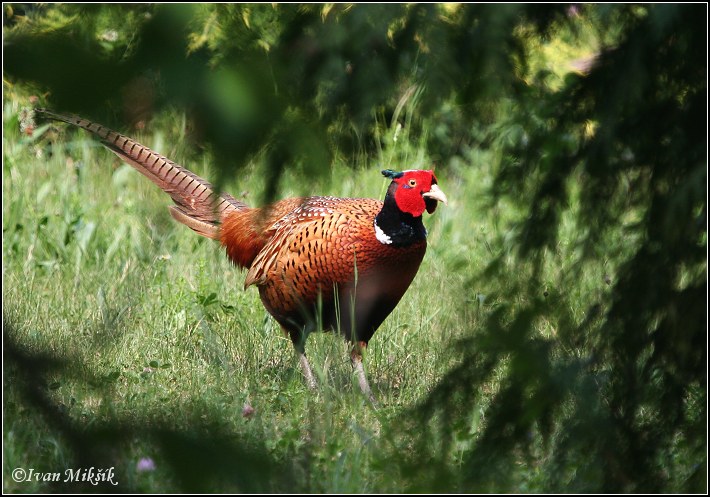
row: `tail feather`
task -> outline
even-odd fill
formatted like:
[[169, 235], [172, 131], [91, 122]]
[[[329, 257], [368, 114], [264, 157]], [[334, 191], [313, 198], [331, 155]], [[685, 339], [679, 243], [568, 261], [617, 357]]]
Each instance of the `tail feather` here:
[[128, 137], [113, 131], [98, 124], [76, 116], [67, 116], [55, 113], [45, 109], [35, 109], [35, 112], [52, 119], [62, 121], [84, 129], [101, 139], [102, 144], [124, 161], [132, 166], [172, 197], [176, 205], [170, 208], [171, 215], [178, 221], [194, 230], [200, 235], [219, 240], [219, 226], [224, 216], [231, 211], [246, 209], [247, 205], [226, 194], [218, 194], [210, 183], [167, 158], [153, 151]]

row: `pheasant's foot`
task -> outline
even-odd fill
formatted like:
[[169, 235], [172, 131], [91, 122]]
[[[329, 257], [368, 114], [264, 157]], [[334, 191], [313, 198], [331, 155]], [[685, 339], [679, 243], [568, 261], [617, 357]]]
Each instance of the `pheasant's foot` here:
[[307, 385], [311, 390], [315, 390], [317, 387], [317, 383], [312, 371], [309, 363], [304, 353], [298, 352], [299, 359]]
[[352, 364], [357, 374], [359, 386], [361, 390], [371, 403], [373, 407], [377, 408], [377, 402], [373, 394], [365, 373], [362, 358], [362, 353], [367, 347], [366, 343], [362, 342], [358, 342], [353, 348], [351, 355]]

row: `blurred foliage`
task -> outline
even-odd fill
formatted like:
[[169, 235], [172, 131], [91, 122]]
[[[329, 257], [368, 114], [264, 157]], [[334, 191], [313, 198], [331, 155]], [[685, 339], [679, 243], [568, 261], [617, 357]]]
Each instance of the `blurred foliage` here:
[[[528, 485], [514, 469], [523, 461], [538, 469], [541, 486], [554, 492], [706, 492], [707, 410], [707, 161], [707, 117], [706, 24], [701, 11], [693, 6], [659, 6], [586, 8], [599, 25], [614, 25], [623, 28], [615, 46], [604, 46], [585, 74], [570, 74], [556, 91], [542, 85], [521, 85], [508, 122], [511, 134], [493, 188], [494, 204], [507, 197], [525, 212], [515, 226], [515, 258], [503, 253], [481, 274], [472, 279], [472, 287], [490, 286], [491, 278], [501, 279], [484, 327], [472, 331], [470, 339], [456, 345], [462, 359], [408, 422], [428, 427], [408, 468], [420, 477], [416, 484], [438, 490], [451, 489], [480, 492], [513, 490]], [[599, 260], [618, 260], [617, 273], [597, 282], [600, 288], [611, 284], [610, 296], [589, 303], [581, 315], [571, 307], [584, 275]], [[564, 266], [559, 237], [566, 216], [577, 224], [572, 263]], [[565, 270], [548, 293], [540, 274], [550, 265], [560, 265]], [[508, 271], [528, 274], [528, 286], [504, 279]], [[482, 408], [487, 418], [482, 430], [471, 431], [471, 423]], [[453, 472], [446, 459], [457, 450], [463, 464]], [[551, 336], [540, 332], [540, 320], [553, 319]], [[493, 384], [497, 390], [484, 410], [484, 394]], [[422, 452], [431, 456], [423, 471], [419, 463]], [[430, 440], [442, 441], [432, 450]]]
[[[56, 110], [84, 115], [117, 128], [118, 120], [136, 125], [166, 106], [177, 106], [190, 114], [196, 142], [210, 145], [223, 175], [232, 174], [255, 154], [266, 151], [273, 166], [273, 185], [286, 164], [301, 163], [312, 174], [326, 171], [333, 153], [348, 155], [376, 150], [372, 125], [375, 112], [392, 119], [398, 104], [415, 84], [425, 88], [419, 99], [422, 115], [438, 112], [443, 102], [456, 99], [456, 132], [462, 137], [468, 119], [492, 121], [496, 99], [510, 96], [510, 88], [517, 79], [515, 65], [524, 61], [520, 37], [514, 33], [523, 16], [529, 16], [534, 27], [544, 31], [563, 10], [563, 6], [460, 6], [383, 4], [366, 6], [339, 4], [314, 5], [272, 4], [147, 5], [7, 4], [5, 13], [5, 81], [33, 82], [44, 97], [40, 101]], [[431, 137], [441, 139], [438, 157], [450, 156], [450, 138], [440, 133]], [[416, 131], [425, 132], [419, 119]]]
[[[141, 125], [163, 109], [176, 107], [188, 113], [191, 139], [210, 148], [223, 179], [261, 153], [270, 166], [270, 195], [285, 167], [300, 167], [308, 174], [325, 173], [334, 156], [354, 157], [379, 150], [379, 133], [400, 123], [402, 105], [415, 100], [418, 115], [406, 121], [410, 138], [421, 137], [431, 156], [445, 168], [455, 155], [467, 164], [476, 150], [500, 150], [490, 209], [499, 201], [513, 202], [523, 213], [512, 228], [514, 252], [501, 251], [483, 271], [467, 268], [472, 287], [493, 288], [485, 297], [486, 325], [471, 324], [470, 338], [456, 345], [461, 361], [405, 420], [395, 466], [410, 477], [412, 490], [504, 491], [529, 487], [568, 492], [702, 492], [706, 490], [707, 238], [707, 124], [706, 5], [440, 5], [254, 4], [164, 5], [4, 4], [4, 88], [20, 83], [34, 87], [42, 105], [92, 118], [118, 128]], [[581, 275], [600, 260], [614, 261], [615, 274], [598, 284], [610, 291], [580, 311], [569, 306]], [[539, 63], [547, 40], [593, 36], [593, 49], [553, 69]], [[554, 283], [540, 280], [543, 267], [560, 264], [559, 233], [565, 218], [577, 225], [573, 262]], [[520, 481], [519, 464], [537, 468], [538, 482]], [[509, 271], [528, 275], [528, 286], [505, 280]], [[539, 323], [553, 316], [552, 333], [541, 333]], [[19, 371], [30, 360], [17, 351], [13, 357]], [[218, 443], [225, 455], [234, 448]]]

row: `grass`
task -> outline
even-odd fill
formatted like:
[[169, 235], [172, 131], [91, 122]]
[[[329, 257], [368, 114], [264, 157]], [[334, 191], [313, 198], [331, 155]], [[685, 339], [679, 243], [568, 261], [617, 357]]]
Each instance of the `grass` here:
[[[10, 475], [15, 468], [33, 468], [38, 472], [60, 472], [78, 465], [115, 468], [119, 489], [141, 492], [310, 492], [333, 493], [418, 491], [417, 476], [392, 467], [401, 457], [413, 458], [411, 437], [402, 423], [458, 361], [457, 339], [474, 336], [500, 304], [519, 306], [548, 294], [550, 312], [535, 322], [541, 337], [555, 339], [562, 315], [583, 322], [589, 299], [603, 300], [608, 288], [603, 279], [614, 272], [614, 259], [602, 260], [575, 277], [569, 270], [576, 249], [574, 216], [563, 219], [559, 245], [532, 293], [503, 294], [503, 288], [530, 288], [530, 272], [513, 264], [515, 221], [527, 215], [507, 201], [492, 202], [488, 192], [498, 159], [494, 152], [478, 150], [465, 161], [458, 159], [437, 176], [451, 202], [424, 220], [429, 232], [429, 249], [412, 287], [372, 340], [364, 363], [380, 408], [374, 411], [360, 392], [350, 364], [347, 344], [337, 335], [317, 333], [310, 335], [306, 349], [319, 381], [318, 392], [308, 391], [290, 343], [263, 307], [255, 289], [243, 290], [244, 271], [233, 268], [215, 242], [201, 238], [173, 221], [168, 213], [169, 199], [148, 181], [84, 134], [58, 126], [37, 139], [19, 134], [17, 100], [7, 100], [4, 108], [3, 227], [3, 308], [6, 343], [21, 352], [5, 370], [4, 491], [17, 493], [102, 490], [101, 486], [35, 481], [14, 482]], [[387, 143], [379, 161], [364, 162], [353, 168], [337, 160], [327, 174], [308, 178], [288, 170], [280, 182], [280, 197], [313, 194], [382, 198], [387, 184], [378, 169], [429, 167], [422, 146], [395, 129], [380, 138]], [[180, 119], [163, 116], [134, 138], [182, 163], [204, 178], [214, 177], [208, 158], [189, 155]], [[461, 435], [448, 456], [452, 469], [459, 464], [486, 422], [486, 407], [497, 391], [506, 366], [505, 361], [483, 391], [468, 426], [450, 428]], [[262, 199], [266, 175], [262, 164], [254, 162], [223, 188], [255, 205]], [[540, 468], [521, 459], [513, 488], [522, 491], [542, 490]], [[486, 266], [501, 253], [511, 266], [505, 282], [481, 277]], [[139, 471], [139, 460], [152, 459], [155, 471]], [[568, 293], [559, 283], [575, 281]]]
[[[624, 437], [605, 423], [619, 413], [608, 401], [614, 366], [597, 353], [610, 338], [599, 333], [613, 293], [624, 279], [620, 267], [639, 248], [648, 212], [623, 203], [637, 182], [633, 175], [621, 177], [617, 224], [583, 226], [579, 198], [588, 178], [573, 174], [563, 187], [569, 201], [560, 209], [556, 244], [534, 253], [541, 265], [520, 256], [520, 222], [529, 216], [513, 193], [495, 199], [490, 194], [506, 141], [517, 146], [524, 128], [504, 119], [506, 102], [497, 102], [498, 122], [483, 130], [470, 123], [470, 139], [482, 146], [452, 159], [436, 174], [451, 203], [425, 219], [431, 244], [411, 289], [371, 341], [365, 363], [380, 408], [375, 412], [360, 393], [349, 362], [347, 344], [336, 335], [312, 334], [306, 348], [320, 384], [317, 393], [307, 390], [290, 344], [263, 308], [255, 289], [242, 290], [245, 273], [230, 266], [218, 245], [175, 223], [168, 213], [169, 198], [82, 132], [58, 124], [31, 137], [20, 133], [21, 104], [28, 96], [5, 80], [3, 162], [4, 492], [13, 493], [120, 491], [129, 492], [426, 492], [430, 491], [567, 492], [701, 489], [706, 487], [703, 420], [706, 416], [704, 383], [691, 384], [681, 416], [691, 423], [675, 423], [670, 444], [653, 406], [641, 404]], [[295, 164], [280, 180], [279, 197], [318, 194], [382, 198], [387, 184], [378, 170], [430, 167], [425, 136], [410, 136], [418, 92], [407, 93], [396, 107], [405, 126], [391, 129], [378, 117], [379, 158], [350, 165], [337, 158], [325, 173]], [[528, 84], [558, 89], [574, 66], [605, 46], [614, 46], [618, 27], [608, 26], [599, 34], [588, 25], [539, 41], [537, 33], [520, 31], [529, 52]], [[168, 111], [149, 120], [144, 131], [129, 134], [209, 179], [215, 178], [208, 154], [198, 155], [188, 145], [184, 118]], [[485, 369], [486, 359], [496, 358], [492, 370], [470, 382], [469, 397], [421, 407], [445, 381], [449, 372], [480, 349], [485, 354], [459, 378]], [[224, 189], [254, 205], [261, 204], [267, 173], [258, 159], [225, 184]], [[43, 475], [90, 467], [115, 469], [117, 486], [41, 481]], [[566, 392], [559, 401], [535, 403], [549, 365], [552, 386]], [[688, 268], [677, 285], [682, 289], [706, 273], [706, 264]], [[655, 451], [652, 459], [626, 458], [629, 442]], [[450, 134], [445, 120], [423, 127], [436, 136]], [[11, 475], [19, 467], [41, 477], [16, 482]], [[649, 473], [670, 486], [643, 486]], [[599, 243], [585, 244], [584, 237], [594, 229]], [[539, 178], [530, 176], [523, 189], [539, 186]], [[540, 406], [555, 404], [555, 413], [540, 412]], [[593, 136], [597, 123], [590, 121], [587, 132]], [[529, 201], [531, 191], [516, 193]]]
[[[168, 197], [84, 134], [50, 130], [40, 141], [18, 134], [18, 105], [6, 100], [3, 180], [4, 282], [3, 308], [6, 339], [30, 356], [46, 356], [62, 361], [63, 367], [46, 367], [37, 378], [42, 398], [61, 413], [62, 423], [94, 433], [118, 425], [132, 435], [112, 444], [110, 460], [120, 484], [141, 491], [180, 491], [185, 483], [169, 469], [170, 456], [151, 430], [196, 433], [221, 433], [246, 442], [236, 444], [266, 455], [294, 481], [269, 483], [207, 481], [198, 489], [339, 492], [401, 491], [402, 485], [376, 466], [385, 441], [380, 435], [407, 409], [423, 399], [452, 362], [448, 347], [462, 333], [455, 296], [463, 290], [464, 278], [449, 269], [451, 259], [484, 265], [472, 250], [473, 239], [447, 241], [447, 233], [462, 232], [473, 217], [469, 194], [463, 185], [440, 177], [441, 185], [453, 201], [425, 221], [430, 233], [430, 250], [410, 291], [373, 338], [366, 359], [367, 374], [382, 408], [373, 411], [360, 392], [350, 364], [347, 344], [334, 334], [311, 334], [306, 348], [321, 385], [315, 394], [306, 388], [289, 340], [265, 311], [254, 288], [243, 291], [244, 272], [231, 266], [218, 245], [172, 222], [167, 210]], [[14, 468], [33, 468], [38, 472], [64, 471], [78, 456], [72, 433], [27, 402], [21, 368], [5, 370], [4, 491], [25, 493], [70, 489], [57, 483], [14, 481], [9, 476]], [[280, 195], [325, 194], [382, 198], [385, 184], [374, 163], [355, 170], [336, 163], [329, 176], [310, 182], [285, 174]], [[205, 159], [190, 161], [165, 143], [180, 143], [180, 131], [169, 130], [135, 138], [190, 166], [197, 174], [212, 177]], [[224, 189], [259, 202], [265, 176], [259, 164], [251, 164]], [[135, 468], [141, 458], [152, 458], [157, 470], [141, 473]], [[246, 405], [255, 411], [248, 417], [242, 413]], [[54, 136], [52, 148], [45, 137]]]

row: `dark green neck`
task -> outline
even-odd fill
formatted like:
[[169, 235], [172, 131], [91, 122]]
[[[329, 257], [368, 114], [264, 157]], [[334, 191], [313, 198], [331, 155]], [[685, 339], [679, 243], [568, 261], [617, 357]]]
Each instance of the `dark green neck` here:
[[394, 195], [397, 185], [393, 182], [388, 190], [382, 209], [375, 219], [375, 228], [378, 239], [381, 243], [391, 245], [395, 247], [405, 247], [415, 243], [426, 239], [427, 232], [423, 224], [421, 216], [416, 217], [400, 210], [395, 201]]

